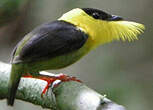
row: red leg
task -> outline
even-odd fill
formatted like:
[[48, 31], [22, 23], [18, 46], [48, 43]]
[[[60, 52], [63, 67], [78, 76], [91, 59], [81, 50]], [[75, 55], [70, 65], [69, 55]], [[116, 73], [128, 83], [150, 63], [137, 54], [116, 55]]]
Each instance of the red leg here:
[[36, 77], [37, 76], [32, 76], [32, 75], [28, 73], [29, 74], [27, 74], [22, 77], [29, 78], [34, 78], [43, 80], [47, 82], [47, 84], [44, 89], [41, 95], [42, 96], [45, 94], [48, 89], [54, 82], [54, 81], [58, 80], [62, 81], [61, 82], [53, 85], [53, 88], [56, 87], [62, 82], [73, 81], [82, 82], [79, 80], [75, 78], [77, 77], [72, 77], [64, 74], [60, 74], [55, 76], [51, 76], [45, 75], [40, 74], [40, 75]]

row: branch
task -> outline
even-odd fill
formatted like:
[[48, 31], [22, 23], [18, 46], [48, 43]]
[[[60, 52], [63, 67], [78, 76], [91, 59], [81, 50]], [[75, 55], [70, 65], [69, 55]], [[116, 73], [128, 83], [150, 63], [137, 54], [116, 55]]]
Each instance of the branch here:
[[[43, 98], [41, 98], [41, 93], [44, 88], [46, 84], [46, 82], [38, 79], [30, 78], [22, 78], [17, 91], [16, 97], [17, 99], [32, 103], [36, 105], [39, 105], [43, 107], [44, 108], [49, 108], [52, 110], [124, 110], [126, 109], [122, 106], [115, 103], [91, 89], [82, 83], [72, 81], [68, 82], [64, 82], [62, 83], [57, 87], [52, 90], [53, 89], [49, 89], [49, 90]], [[11, 66], [8, 64], [0, 62], [0, 99], [5, 99], [7, 96], [7, 88], [10, 71]], [[41, 72], [41, 74], [49, 74], [46, 72]]]

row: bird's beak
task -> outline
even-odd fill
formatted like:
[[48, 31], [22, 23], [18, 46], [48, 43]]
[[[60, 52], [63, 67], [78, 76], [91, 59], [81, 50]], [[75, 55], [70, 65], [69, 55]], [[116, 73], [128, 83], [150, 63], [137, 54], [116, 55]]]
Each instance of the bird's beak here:
[[112, 21], [118, 21], [123, 20], [123, 18], [119, 16], [113, 15], [112, 16], [112, 17], [107, 20]]

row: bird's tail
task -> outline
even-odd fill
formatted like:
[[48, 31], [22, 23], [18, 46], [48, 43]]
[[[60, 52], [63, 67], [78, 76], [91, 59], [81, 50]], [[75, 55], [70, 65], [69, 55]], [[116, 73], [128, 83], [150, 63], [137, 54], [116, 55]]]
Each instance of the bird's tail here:
[[17, 89], [23, 72], [23, 65], [21, 64], [12, 64], [11, 72], [8, 86], [8, 93], [7, 104], [11, 106], [13, 106], [16, 94]]

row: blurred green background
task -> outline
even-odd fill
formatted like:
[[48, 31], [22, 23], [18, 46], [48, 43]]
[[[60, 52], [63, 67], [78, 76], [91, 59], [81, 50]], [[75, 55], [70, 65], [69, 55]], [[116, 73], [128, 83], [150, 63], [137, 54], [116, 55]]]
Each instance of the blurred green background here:
[[[0, 61], [9, 63], [11, 51], [16, 44], [25, 34], [29, 32], [34, 28], [39, 25], [46, 22], [55, 20], [61, 16], [64, 13], [74, 8], [79, 7], [87, 7], [98, 8], [106, 11], [112, 14], [119, 15], [128, 20], [137, 21], [135, 22], [143, 23], [146, 27], [145, 33], [139, 36], [139, 40], [130, 43], [128, 42], [113, 42], [102, 46], [93, 51], [78, 62], [67, 68], [61, 70], [55, 71], [49, 71], [56, 73], [62, 72], [71, 75], [76, 76], [80, 79], [91, 88], [102, 94], [106, 94], [108, 98], [120, 104], [125, 106], [129, 110], [151, 110], [153, 107], [153, 41], [153, 1], [151, 0], [0, 0]], [[42, 110], [42, 108], [25, 102], [20, 101], [16, 101], [14, 108], [14, 110]], [[8, 110], [8, 107], [6, 105], [6, 100], [0, 100], [0, 110]]]

